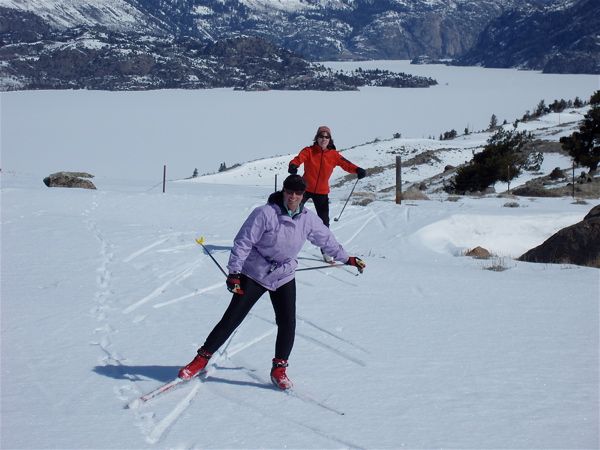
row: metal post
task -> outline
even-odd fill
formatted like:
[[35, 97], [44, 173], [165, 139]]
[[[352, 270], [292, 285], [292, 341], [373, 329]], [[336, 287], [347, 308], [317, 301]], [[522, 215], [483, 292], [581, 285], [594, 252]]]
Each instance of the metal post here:
[[401, 166], [401, 156], [396, 156], [396, 198], [395, 200], [396, 204], [401, 204], [402, 192]]
[[575, 162], [573, 159], [572, 170], [572, 197], [574, 200], [575, 196]]
[[507, 172], [508, 188], [508, 193], [510, 196], [510, 165], [507, 165]]
[[279, 175], [275, 174], [275, 181], [274, 192], [277, 192], [277, 180], [278, 176]]
[[166, 181], [166, 165], [164, 165], [163, 170], [163, 193], [165, 193]]

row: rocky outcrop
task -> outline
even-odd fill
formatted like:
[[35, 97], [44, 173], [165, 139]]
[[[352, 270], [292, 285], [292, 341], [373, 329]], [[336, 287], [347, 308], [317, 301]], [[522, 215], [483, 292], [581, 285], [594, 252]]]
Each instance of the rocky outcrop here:
[[597, 205], [587, 214], [581, 222], [560, 230], [540, 245], [530, 250], [517, 259], [521, 261], [544, 263], [571, 264], [600, 268], [600, 205]]
[[576, 0], [561, 8], [549, 6], [537, 9], [523, 8], [506, 12], [490, 22], [472, 48], [454, 62], [461, 65], [481, 65], [485, 67], [498, 68], [516, 67], [526, 69], [541, 70], [546, 73], [577, 73], [600, 74], [600, 66], [600, 3], [596, 0]]
[[470, 250], [465, 253], [465, 256], [469, 256], [476, 259], [489, 259], [491, 256], [490, 252], [486, 249], [480, 246], [478, 246]]
[[312, 63], [289, 51], [278, 47], [265, 39], [246, 37], [207, 43], [191, 37], [179, 40], [128, 34], [108, 33], [102, 30], [72, 29], [55, 35], [52, 39], [0, 47], [0, 79], [13, 80], [11, 85], [0, 86], [0, 90], [17, 89], [72, 89], [139, 90], [173, 88], [195, 89], [227, 87], [244, 90], [326, 90], [331, 91], [354, 90], [362, 86], [427, 87], [438, 83], [430, 78], [377, 70], [348, 73], [334, 72], [320, 65]]
[[85, 178], [93, 178], [94, 176], [88, 173], [82, 172], [56, 172], [43, 179], [44, 184], [49, 187], [66, 187], [71, 188], [96, 189], [95, 185], [90, 181]]
[[99, 26], [112, 32], [171, 37], [177, 39], [187, 36], [208, 41], [216, 41], [245, 36], [260, 37], [311, 60], [366, 59], [410, 59], [420, 55], [450, 58], [458, 56], [470, 48], [489, 21], [508, 9], [518, 6], [528, 7], [536, 2], [529, 0], [497, 0], [491, 1], [457, 0], [420, 0], [402, 1], [380, 0], [319, 0], [297, 1], [266, 0], [256, 1], [226, 0], [189, 0], [167, 1], [125, 0], [111, 6], [112, 10], [93, 0], [79, 0], [75, 2], [13, 2], [12, 7], [19, 11], [28, 11], [36, 13], [54, 28], [62, 30], [69, 28]]

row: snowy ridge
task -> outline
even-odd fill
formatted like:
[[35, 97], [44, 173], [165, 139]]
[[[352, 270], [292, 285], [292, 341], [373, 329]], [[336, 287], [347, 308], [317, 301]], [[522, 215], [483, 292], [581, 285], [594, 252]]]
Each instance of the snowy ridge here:
[[[488, 131], [459, 136], [451, 140], [397, 138], [362, 144], [346, 149], [341, 149], [345, 157], [361, 167], [369, 168], [373, 173], [361, 182], [360, 191], [376, 192], [395, 187], [395, 170], [394, 155], [400, 155], [404, 162], [426, 152], [433, 152], [435, 158], [420, 163], [403, 166], [402, 179], [404, 183], [414, 184], [428, 179], [444, 172], [444, 167], [448, 165], [458, 166], [470, 160], [474, 153], [481, 151], [493, 133]], [[192, 183], [210, 183], [239, 185], [274, 186], [274, 176], [279, 173], [279, 186], [283, 182], [282, 175], [286, 173], [289, 162], [296, 154], [260, 159], [244, 163], [239, 166], [223, 172], [180, 181]], [[576, 130], [588, 108], [569, 109], [561, 113], [551, 113], [531, 121], [519, 123], [516, 130], [532, 132], [533, 138], [557, 142], [561, 137], [569, 135]], [[546, 154], [540, 172], [549, 173], [554, 167], [567, 168], [571, 167], [571, 158], [560, 154]], [[349, 186], [355, 180], [349, 180], [346, 172], [336, 167], [331, 180], [332, 185], [342, 182]], [[514, 188], [536, 176], [531, 173], [524, 173], [511, 183]], [[506, 189], [506, 183], [498, 183], [496, 187], [499, 192]], [[514, 129], [513, 124], [506, 124], [506, 129]]]
[[110, 29], [135, 31], [148, 28], [144, 24], [146, 20], [145, 14], [138, 10], [125, 0], [102, 0], [86, 1], [83, 5], [81, 0], [0, 0], [0, 7], [5, 7], [22, 11], [33, 12], [45, 19], [49, 24], [57, 28], [62, 29], [83, 25], [88, 26], [104, 26]]

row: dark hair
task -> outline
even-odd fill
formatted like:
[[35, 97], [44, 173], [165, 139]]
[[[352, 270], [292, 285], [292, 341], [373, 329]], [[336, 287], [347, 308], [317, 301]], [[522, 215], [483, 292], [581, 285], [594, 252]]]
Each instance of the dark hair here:
[[[335, 145], [332, 137], [330, 137], [329, 144], [328, 142], [327, 149], [336, 149], [336, 147]], [[315, 138], [313, 142], [313, 145], [317, 145], [317, 138], [315, 135]]]
[[283, 188], [292, 190], [297, 191], [306, 191], [306, 183], [302, 176], [296, 174], [292, 174], [285, 179], [283, 183]]

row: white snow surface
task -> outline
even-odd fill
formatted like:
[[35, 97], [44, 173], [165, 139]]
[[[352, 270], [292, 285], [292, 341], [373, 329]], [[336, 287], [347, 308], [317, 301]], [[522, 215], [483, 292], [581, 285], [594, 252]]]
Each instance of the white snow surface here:
[[[571, 198], [518, 198], [519, 208], [505, 208], [506, 198], [489, 197], [393, 202], [393, 194], [381, 194], [365, 207], [348, 202], [339, 221], [332, 221], [331, 230], [350, 254], [362, 257], [368, 266], [361, 276], [349, 267], [297, 272], [297, 334], [288, 372], [296, 387], [295, 396], [273, 389], [268, 379], [276, 328], [269, 298], [264, 295], [215, 361], [206, 382], [195, 381], [135, 409], [124, 406], [176, 376], [178, 368], [190, 361], [224, 311], [230, 299], [222, 273], [194, 239], [200, 237], [222, 267], [226, 265], [233, 237], [252, 209], [266, 202], [276, 173], [281, 185], [290, 155], [247, 162], [237, 169], [208, 177], [167, 183], [166, 193], [142, 180], [95, 177], [96, 190], [46, 188], [37, 175], [17, 170], [1, 171], [1, 335], [0, 448], [5, 449], [197, 449], [304, 448], [308, 449], [485, 448], [599, 448], [599, 330], [600, 270], [580, 266], [524, 263], [512, 259], [564, 227], [580, 221], [599, 200], [577, 205]], [[347, 149], [348, 158], [368, 168], [390, 162], [389, 145], [397, 149], [401, 143], [382, 141]], [[440, 166], [469, 157], [471, 150], [486, 143], [484, 132], [437, 144], [451, 147]], [[582, 111], [573, 111], [526, 124], [537, 133], [552, 133], [576, 126], [565, 118], [581, 117]], [[331, 192], [331, 218], [339, 217], [354, 180]], [[393, 184], [390, 174], [361, 179], [356, 192], [371, 184], [378, 190]], [[300, 267], [316, 266], [319, 250], [307, 243], [300, 255]], [[496, 255], [490, 260], [475, 260], [461, 255], [479, 244]], [[409, 152], [430, 149], [434, 141], [404, 138], [402, 144]], [[439, 172], [438, 167], [421, 167], [411, 175], [414, 182]], [[57, 92], [53, 98], [71, 98], [71, 92]], [[542, 171], [550, 171], [559, 159], [551, 159]], [[230, 123], [231, 130], [243, 132], [243, 124]], [[108, 155], [108, 163], [118, 165], [119, 159]]]
[[[165, 194], [138, 184], [96, 180], [99, 190], [48, 189], [35, 178], [17, 174], [2, 175], [2, 282], [1, 447], [6, 449], [85, 448], [104, 449], [145, 448], [598, 448], [598, 388], [599, 270], [569, 265], [531, 264], [505, 259], [539, 244], [562, 227], [578, 222], [596, 203], [576, 206], [571, 199], [520, 199], [521, 208], [504, 208], [505, 198], [463, 198], [458, 201], [413, 201], [399, 205], [386, 198], [362, 207], [349, 204], [331, 230], [349, 252], [366, 260], [366, 272], [358, 277], [350, 267], [298, 272], [298, 329], [288, 372], [297, 387], [298, 397], [274, 390], [267, 380], [276, 329], [268, 296], [260, 300], [234, 336], [205, 383], [192, 383], [136, 409], [124, 409], [129, 402], [174, 377], [179, 367], [189, 362], [230, 301], [221, 272], [195, 241], [200, 235], [219, 263], [225, 267], [234, 234], [250, 211], [264, 202], [271, 189], [250, 184], [170, 183]], [[478, 244], [490, 249], [499, 259], [483, 261], [459, 255]], [[302, 268], [317, 264], [318, 250], [306, 244], [299, 261]], [[347, 190], [332, 193], [332, 217], [339, 215]], [[505, 271], [487, 270], [498, 263]]]

